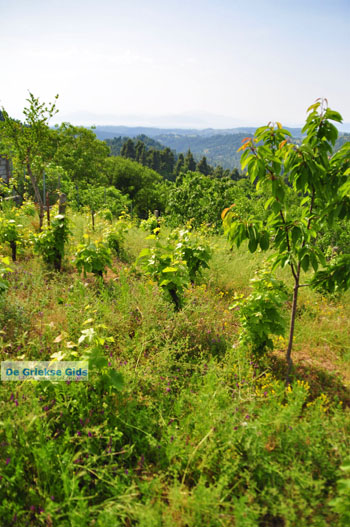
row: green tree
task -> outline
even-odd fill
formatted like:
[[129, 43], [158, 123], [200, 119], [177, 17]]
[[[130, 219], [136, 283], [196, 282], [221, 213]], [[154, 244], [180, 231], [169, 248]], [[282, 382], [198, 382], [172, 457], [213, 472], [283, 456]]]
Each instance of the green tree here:
[[105, 162], [110, 153], [110, 150], [106, 143], [97, 139], [93, 131], [82, 127], [77, 127], [67, 123], [63, 123], [58, 130], [58, 144], [54, 159], [55, 163], [63, 168], [68, 175], [71, 181], [83, 188], [89, 184], [100, 186], [107, 182], [104, 176]]
[[128, 138], [124, 143], [121, 150], [121, 156], [125, 158], [135, 160], [136, 157], [135, 152], [135, 147], [134, 143], [132, 139]]
[[23, 178], [23, 171], [29, 179], [35, 196], [35, 200], [39, 207], [40, 229], [42, 227], [44, 212], [43, 200], [40, 191], [39, 185], [46, 167], [54, 156], [57, 144], [57, 133], [49, 128], [49, 120], [57, 113], [56, 103], [45, 104], [40, 102], [39, 98], [35, 98], [33, 94], [29, 92], [28, 106], [24, 108], [23, 112], [25, 119], [23, 123], [13, 119], [9, 116], [5, 109], [2, 110], [4, 120], [0, 126], [0, 140], [3, 151], [12, 161], [15, 179]]
[[[337, 153], [333, 155], [333, 148], [338, 135], [337, 127], [329, 121], [342, 122], [340, 114], [328, 108], [327, 101], [318, 99], [308, 110], [308, 116], [303, 131], [305, 135], [300, 144], [294, 144], [290, 139], [290, 134], [280, 123], [272, 124], [258, 128], [253, 138], [248, 138], [242, 147], [242, 169], [247, 168], [250, 179], [259, 191], [266, 191], [270, 196], [264, 205], [270, 214], [265, 221], [253, 214], [249, 219], [244, 218], [231, 207], [223, 211], [224, 226], [230, 241], [238, 246], [247, 238], [249, 251], [254, 252], [259, 246], [263, 251], [271, 247], [275, 250], [272, 258], [273, 268], [289, 266], [294, 282], [288, 345], [286, 355], [288, 366], [287, 383], [293, 366], [291, 358], [299, 288], [301, 287], [301, 272], [307, 272], [311, 267], [316, 273], [320, 264], [325, 265], [325, 258], [317, 243], [317, 233], [325, 224], [330, 225], [337, 218], [345, 218], [350, 216], [350, 198], [344, 190], [348, 182], [350, 171], [350, 143], [344, 144]], [[294, 197], [298, 202], [298, 207], [288, 207], [290, 193], [294, 193]]]
[[143, 166], [146, 165], [147, 155], [147, 154], [144, 142], [140, 140], [138, 140], [135, 146], [135, 160], [139, 163], [143, 165]]
[[[199, 226], [203, 223], [210, 224], [214, 229], [221, 228], [221, 218], [220, 213], [223, 208], [229, 206], [233, 203], [237, 203], [237, 207], [243, 214], [247, 210], [255, 209], [257, 205], [257, 199], [251, 199], [246, 195], [249, 189], [247, 185], [236, 183], [227, 178], [221, 179], [211, 178], [197, 172], [188, 172], [177, 177], [175, 184], [169, 191], [167, 206], [167, 214], [171, 219], [173, 225], [180, 225], [192, 220], [194, 226]], [[235, 202], [238, 198], [239, 203]]]
[[113, 185], [132, 200], [134, 212], [143, 218], [147, 218], [150, 210], [158, 209], [162, 213], [165, 209], [169, 183], [164, 181], [162, 177], [156, 172], [147, 167], [145, 167], [136, 162], [120, 157], [109, 157], [106, 161], [106, 165], [105, 170], [109, 185]]
[[159, 173], [160, 171], [160, 164], [161, 166], [160, 159], [160, 151], [153, 148], [151, 148], [147, 153], [147, 166], [153, 170]]
[[184, 158], [184, 172], [192, 171], [192, 172], [196, 171], [196, 163], [193, 156], [192, 151], [191, 153], [190, 148], [187, 152], [186, 156]]
[[204, 155], [197, 165], [197, 171], [207, 176], [211, 174], [212, 170], [210, 166], [208, 165], [207, 160], [205, 156]]
[[81, 203], [89, 208], [91, 215], [93, 230], [95, 227], [95, 213], [104, 209], [108, 209], [113, 216], [119, 216], [124, 210], [126, 213], [129, 203], [128, 198], [122, 194], [119, 190], [112, 186], [107, 188], [105, 187], [89, 186], [83, 190], [80, 195]]
[[160, 167], [159, 171], [160, 173], [164, 178], [172, 180], [173, 178], [174, 167], [175, 161], [174, 153], [169, 149], [171, 148], [166, 147], [165, 149], [161, 151], [160, 156]]
[[181, 152], [178, 157], [178, 159], [174, 168], [174, 174], [175, 176], [179, 176], [182, 171], [183, 173], [184, 169], [184, 156]]

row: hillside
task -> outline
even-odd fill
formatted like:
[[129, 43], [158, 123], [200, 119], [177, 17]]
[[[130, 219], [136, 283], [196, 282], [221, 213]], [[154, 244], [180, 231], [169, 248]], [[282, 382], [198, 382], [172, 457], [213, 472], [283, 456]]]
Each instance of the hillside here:
[[[164, 147], [168, 147], [172, 150], [178, 153], [186, 153], [190, 148], [197, 162], [204, 156], [206, 156], [208, 163], [214, 166], [220, 165], [225, 169], [240, 168], [240, 154], [236, 153], [242, 143], [242, 139], [248, 135], [253, 135], [255, 131], [256, 127], [243, 127], [224, 129], [212, 129], [214, 128], [200, 129], [164, 128], [142, 127], [111, 126], [97, 126], [94, 131], [98, 139], [105, 140], [113, 149], [113, 154], [117, 156], [117, 151], [121, 149], [122, 144], [126, 138], [135, 138], [139, 139], [146, 136], [156, 141], [155, 145], [150, 143], [146, 146], [151, 146], [157, 149]], [[294, 137], [301, 137], [301, 128], [289, 128]]]
[[[198, 130], [175, 129], [143, 128], [114, 127], [97, 127], [95, 133], [99, 139], [105, 139], [111, 148], [113, 155], [119, 155], [122, 145], [128, 137], [142, 140], [147, 146], [157, 149], [168, 147], [177, 153], [185, 153], [190, 149], [196, 161], [199, 161], [204, 155], [209, 163], [213, 167], [220, 165], [225, 169], [240, 168], [240, 159], [241, 153], [236, 152], [242, 144], [242, 140], [246, 137], [254, 134], [255, 128], [250, 127], [225, 130], [216, 130], [212, 129]], [[340, 134], [335, 146], [336, 150], [340, 148], [346, 141], [349, 141], [350, 134]], [[296, 143], [301, 139], [301, 129], [294, 128], [290, 128]], [[119, 136], [107, 137], [108, 133], [112, 135], [118, 132]]]

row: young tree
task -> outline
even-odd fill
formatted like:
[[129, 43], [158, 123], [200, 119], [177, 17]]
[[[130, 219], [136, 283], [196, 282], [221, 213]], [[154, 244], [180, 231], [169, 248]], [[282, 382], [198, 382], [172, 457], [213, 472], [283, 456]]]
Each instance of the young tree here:
[[58, 111], [55, 103], [46, 104], [41, 102], [31, 93], [29, 93], [28, 106], [24, 108], [23, 113], [25, 116], [24, 124], [11, 118], [3, 108], [2, 112], [4, 120], [0, 127], [0, 138], [4, 152], [8, 157], [12, 159], [15, 175], [22, 177], [24, 169], [29, 178], [35, 195], [35, 200], [39, 206], [40, 230], [42, 226], [44, 213], [43, 200], [39, 188], [39, 182], [42, 178], [46, 165], [52, 158], [55, 152], [56, 144], [56, 133], [49, 128], [49, 121]]
[[[331, 224], [335, 218], [350, 217], [350, 199], [343, 190], [350, 173], [350, 143], [344, 144], [337, 153], [333, 155], [333, 149], [338, 133], [337, 129], [330, 121], [343, 122], [340, 114], [328, 108], [327, 99], [318, 99], [308, 110], [308, 116], [302, 132], [306, 134], [300, 145], [292, 143], [289, 132], [279, 123], [267, 125], [257, 129], [253, 138], [246, 138], [242, 147], [243, 152], [241, 161], [242, 169], [247, 168], [250, 179], [258, 189], [269, 193], [270, 197], [264, 205], [270, 214], [265, 222], [258, 217], [243, 219], [237, 214], [232, 206], [224, 210], [222, 214], [225, 229], [232, 244], [240, 245], [247, 238], [249, 251], [255, 252], [259, 246], [264, 251], [271, 247], [276, 251], [272, 256], [273, 268], [289, 266], [294, 282], [288, 345], [286, 355], [288, 366], [287, 383], [293, 366], [291, 357], [299, 289], [301, 285], [301, 272], [307, 272], [311, 267], [315, 273], [320, 265], [326, 265], [324, 256], [317, 245], [317, 233], [324, 224]], [[299, 203], [298, 207], [288, 208], [289, 194], [293, 192]]]

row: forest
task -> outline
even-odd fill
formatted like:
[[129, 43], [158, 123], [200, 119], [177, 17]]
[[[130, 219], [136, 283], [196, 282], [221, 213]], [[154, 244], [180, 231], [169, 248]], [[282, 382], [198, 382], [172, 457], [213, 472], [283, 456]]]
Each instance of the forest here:
[[202, 152], [198, 158], [190, 147], [183, 152], [146, 135], [99, 140], [93, 130], [65, 123], [53, 128], [50, 123], [58, 111], [58, 99], [46, 104], [30, 93], [23, 112], [24, 122], [12, 118], [4, 108], [0, 115], [0, 157], [8, 162], [12, 172], [0, 182], [0, 351], [2, 364], [24, 361], [52, 368], [64, 361], [82, 361], [88, 370], [88, 379], [8, 380], [3, 366], [0, 388], [0, 526], [59, 527], [158, 527], [307, 527], [350, 526], [350, 141], [336, 129], [342, 115], [328, 107], [327, 99], [319, 99], [309, 107], [301, 137], [295, 137], [278, 122], [259, 127], [249, 136], [242, 137], [232, 156], [240, 160], [240, 167], [214, 162]]

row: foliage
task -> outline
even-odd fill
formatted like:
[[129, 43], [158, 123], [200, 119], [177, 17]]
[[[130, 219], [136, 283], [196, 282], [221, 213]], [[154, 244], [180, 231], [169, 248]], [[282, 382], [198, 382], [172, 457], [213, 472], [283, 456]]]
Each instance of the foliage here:
[[159, 174], [147, 167], [145, 167], [134, 161], [120, 157], [109, 157], [106, 161], [105, 169], [109, 185], [113, 185], [125, 195], [127, 195], [132, 201], [132, 211], [142, 218], [147, 218], [149, 211], [157, 210], [164, 212], [166, 204], [166, 199], [168, 185]]
[[90, 184], [100, 186], [106, 183], [106, 179], [104, 175], [104, 170], [106, 158], [109, 154], [109, 148], [104, 141], [98, 140], [94, 132], [83, 127], [74, 126], [68, 123], [64, 123], [57, 129], [58, 143], [53, 162], [62, 167], [69, 177], [70, 181], [83, 187]]
[[350, 254], [345, 254], [333, 259], [330, 263], [328, 263], [324, 269], [316, 272], [311, 282], [312, 287], [323, 293], [336, 293], [348, 290], [350, 286]]
[[237, 302], [233, 305], [231, 309], [238, 308], [242, 331], [241, 329], [240, 340], [241, 344], [248, 345], [251, 349], [253, 354], [257, 356], [263, 355], [267, 349], [273, 350], [273, 342], [271, 335], [284, 336], [287, 324], [286, 319], [282, 312], [282, 308], [289, 296], [283, 281], [275, 279], [269, 270], [265, 269], [258, 272], [251, 282], [253, 290], [249, 296], [244, 299], [243, 295], [236, 297]]
[[211, 256], [211, 252], [208, 246], [192, 235], [190, 231], [186, 230], [178, 230], [171, 233], [163, 245], [158, 239], [156, 245], [150, 248], [146, 248], [142, 250], [139, 256], [138, 261], [142, 266], [147, 275], [156, 281], [175, 305], [177, 311], [183, 306], [183, 297], [184, 291], [200, 272], [202, 268], [208, 268], [208, 262]]
[[220, 211], [234, 203], [243, 215], [251, 213], [259, 208], [259, 215], [263, 206], [259, 206], [259, 199], [253, 188], [247, 181], [235, 182], [227, 178], [221, 179], [211, 178], [196, 172], [189, 172], [186, 174], [181, 174], [176, 180], [175, 186], [170, 189], [166, 213], [169, 218], [170, 223], [174, 226], [184, 225], [191, 220], [194, 227], [198, 227], [204, 223], [219, 231], [221, 227], [221, 222]]
[[20, 208], [20, 211], [24, 216], [33, 218], [34, 217], [36, 213], [36, 209], [34, 203], [30, 200], [25, 200]]
[[104, 242], [93, 242], [89, 240], [85, 243], [78, 245], [75, 255], [74, 263], [77, 268], [79, 273], [83, 271], [85, 277], [87, 272], [90, 272], [98, 276], [102, 277], [104, 272], [106, 272], [106, 267], [111, 267], [112, 263], [111, 250]]
[[338, 493], [337, 497], [330, 502], [331, 507], [339, 514], [340, 523], [339, 524], [340, 527], [347, 527], [350, 523], [350, 461], [349, 457], [344, 464], [344, 465], [340, 467], [344, 477], [340, 478], [337, 483], [337, 489]]
[[39, 183], [42, 178], [46, 165], [51, 161], [54, 155], [56, 146], [56, 135], [55, 131], [49, 128], [49, 121], [58, 111], [55, 103], [48, 104], [42, 103], [29, 92], [28, 105], [23, 111], [25, 118], [24, 123], [12, 119], [3, 108], [4, 121], [0, 126], [0, 139], [4, 149], [4, 153], [11, 158], [14, 170], [14, 176], [18, 181], [22, 179], [24, 170], [31, 183], [35, 198], [40, 207], [40, 219], [42, 225], [43, 211], [43, 202], [39, 188]]
[[183, 295], [184, 289], [189, 285], [189, 275], [187, 266], [185, 262], [182, 258], [182, 253], [175, 248], [177, 247], [168, 240], [164, 246], [159, 240], [154, 247], [143, 249], [140, 254], [138, 260], [147, 275], [157, 282], [169, 298], [174, 304], [177, 311], [183, 306]]
[[6, 273], [12, 272], [12, 270], [9, 266], [9, 259], [5, 257], [0, 257], [0, 295], [4, 294], [7, 290], [9, 286], [9, 282], [4, 277]]
[[4, 216], [0, 216], [0, 242], [4, 243], [8, 243], [11, 247], [12, 251], [12, 260], [16, 261], [17, 244], [20, 244], [23, 240], [23, 225], [19, 223], [14, 219], [8, 219]]
[[42, 232], [34, 236], [34, 250], [39, 254], [41, 254], [46, 264], [53, 266], [55, 270], [60, 271], [62, 262], [64, 255], [65, 245], [68, 240], [70, 232], [68, 225], [68, 220], [66, 216], [58, 213], [53, 219], [50, 226], [49, 226]]
[[210, 247], [200, 237], [195, 235], [191, 230], [185, 229], [179, 229], [170, 234], [169, 239], [176, 243], [176, 250], [180, 253], [182, 258], [186, 263], [191, 283], [193, 284], [196, 278], [201, 272], [203, 268], [209, 268], [208, 263], [212, 256]]
[[[257, 129], [253, 138], [246, 138], [242, 148], [242, 169], [247, 168], [251, 182], [255, 184], [258, 191], [269, 193], [270, 197], [265, 203], [265, 208], [271, 213], [266, 220], [253, 215], [247, 219], [236, 213], [231, 206], [225, 209], [222, 214], [224, 227], [231, 243], [238, 246], [247, 239], [250, 252], [255, 252], [259, 246], [263, 251], [272, 248], [276, 251], [272, 258], [274, 268], [289, 265], [294, 281], [294, 288], [288, 349], [286, 355], [289, 371], [292, 366], [291, 353], [293, 341], [295, 319], [301, 271], [306, 272], [312, 267], [315, 273], [320, 264], [325, 265], [324, 255], [316, 243], [317, 233], [324, 224], [331, 225], [335, 217], [342, 219], [350, 215], [350, 201], [344, 188], [350, 168], [350, 144], [345, 144], [336, 154], [332, 155], [333, 147], [338, 134], [337, 129], [330, 121], [342, 122], [340, 114], [329, 109], [325, 100], [319, 100], [308, 109], [308, 116], [303, 131], [306, 135], [300, 144], [293, 144], [290, 140], [290, 133], [279, 123], [261, 127]], [[291, 191], [299, 200], [298, 207], [291, 209], [287, 207]]]
[[331, 253], [350, 253], [350, 220], [344, 219], [340, 220], [335, 219], [331, 226], [324, 224], [322, 228], [318, 233], [317, 240], [317, 244], [324, 253], [330, 252]]
[[110, 249], [116, 253], [116, 255], [121, 256], [123, 249], [123, 245], [125, 240], [125, 236], [128, 231], [128, 227], [126, 223], [122, 217], [104, 232], [104, 238], [106, 243]]
[[90, 207], [90, 210], [95, 212], [108, 209], [114, 217], [119, 217], [122, 213], [127, 211], [130, 202], [127, 197], [114, 187], [104, 187], [90, 186], [87, 188], [82, 190], [80, 194], [80, 204]]
[[160, 229], [160, 225], [162, 220], [162, 218], [158, 218], [151, 212], [149, 212], [149, 215], [147, 219], [145, 219], [141, 220], [140, 224], [140, 228], [145, 231], [150, 233], [151, 234], [158, 234]]

